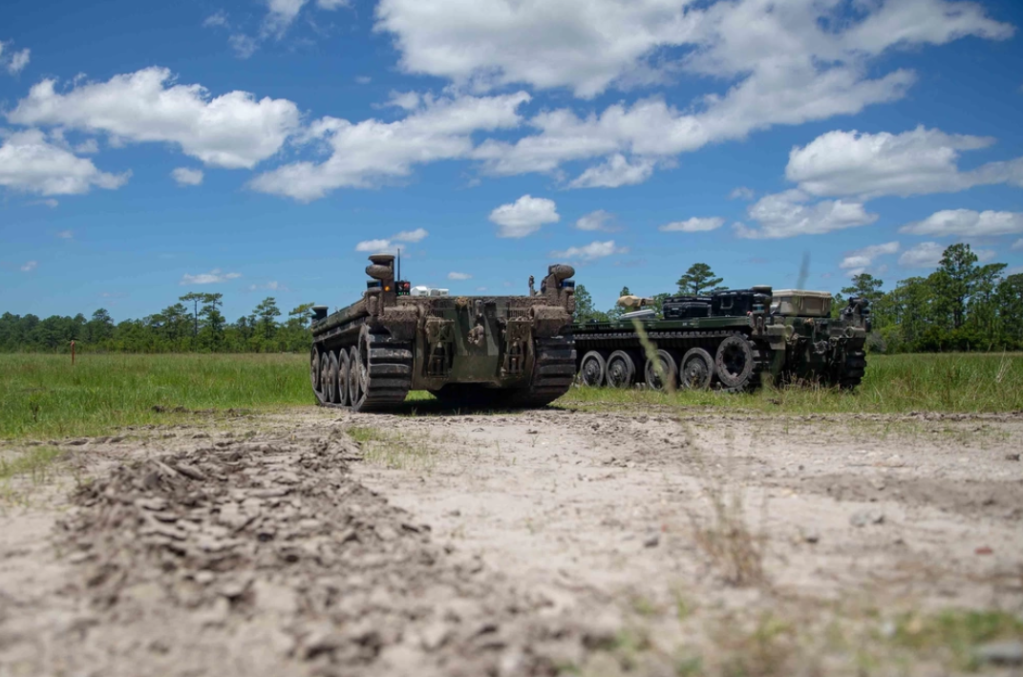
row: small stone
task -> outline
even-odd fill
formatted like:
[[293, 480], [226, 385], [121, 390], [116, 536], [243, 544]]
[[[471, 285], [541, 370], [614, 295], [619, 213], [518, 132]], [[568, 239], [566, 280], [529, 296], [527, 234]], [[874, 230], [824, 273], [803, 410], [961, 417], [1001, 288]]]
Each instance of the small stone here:
[[1015, 453], [1005, 454], [1005, 460], [1010, 461], [1020, 461], [1022, 455], [1019, 452]]
[[206, 475], [202, 471], [195, 467], [184, 463], [178, 463], [175, 469], [181, 474], [192, 479], [199, 481], [203, 481], [206, 479]]
[[882, 524], [886, 518], [880, 510], [864, 510], [853, 514], [850, 518], [850, 524], [855, 527], [863, 527], [872, 524]]
[[659, 545], [659, 534], [653, 533], [646, 538], [643, 543], [643, 546], [647, 548], [651, 548], [655, 547]]
[[976, 649], [975, 654], [978, 661], [997, 665], [1014, 666], [1018, 666], [1023, 665], [1023, 642], [1017, 641], [1004, 641], [1000, 642], [994, 642], [982, 645]]
[[820, 533], [815, 529], [809, 529], [804, 532], [804, 539], [807, 543], [814, 544], [818, 543], [820, 540]]

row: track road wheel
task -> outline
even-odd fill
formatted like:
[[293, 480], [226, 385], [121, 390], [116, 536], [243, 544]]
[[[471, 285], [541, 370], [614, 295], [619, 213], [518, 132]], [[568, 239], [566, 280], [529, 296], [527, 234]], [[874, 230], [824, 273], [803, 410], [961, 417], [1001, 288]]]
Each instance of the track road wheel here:
[[592, 387], [598, 387], [604, 384], [606, 376], [606, 362], [603, 356], [599, 352], [594, 350], [586, 353], [583, 357], [580, 365], [579, 374], [579, 380], [582, 385]]
[[330, 366], [329, 351], [324, 351], [320, 356], [320, 383], [319, 398], [322, 403], [327, 404], [331, 403], [329, 390], [330, 374]]
[[338, 398], [337, 403], [346, 407], [349, 403], [349, 380], [350, 356], [347, 350], [342, 348], [338, 352], [338, 363], [339, 361], [337, 384], [338, 382]]
[[734, 334], [725, 338], [718, 346], [715, 361], [716, 372], [719, 380], [725, 388], [736, 391], [746, 389], [752, 385], [751, 381], [754, 374], [756, 365], [753, 346], [746, 337], [738, 334]]
[[[668, 350], [658, 349], [654, 360], [647, 359], [644, 368], [645, 383], [650, 389], [660, 391], [673, 391], [678, 381], [678, 368], [675, 357]], [[658, 361], [661, 365], [658, 370]]]
[[358, 405], [364, 398], [365, 366], [359, 353], [358, 345], [348, 348], [349, 360], [349, 370], [348, 381], [349, 393], [348, 397], [349, 405], [354, 410], [358, 411]]
[[336, 404], [340, 402], [341, 398], [338, 388], [338, 383], [339, 361], [336, 351], [330, 351], [327, 371], [328, 375], [328, 382], [325, 391], [325, 398], [331, 403]]
[[680, 385], [682, 389], [689, 390], [709, 389], [714, 373], [714, 360], [708, 351], [697, 347], [687, 351], [682, 358], [680, 370]]
[[314, 394], [318, 400], [322, 401], [320, 390], [320, 378], [321, 374], [320, 355], [319, 349], [314, 345], [311, 350], [310, 361], [310, 377], [312, 389]]
[[[410, 343], [393, 340], [389, 335], [372, 333], [368, 327], [364, 326], [358, 340], [350, 367], [349, 382], [353, 382], [353, 374], [357, 374], [358, 386], [357, 390], [350, 387], [351, 399], [350, 405], [354, 411], [379, 411], [393, 408], [403, 402], [411, 385], [413, 356]], [[358, 398], [354, 396], [358, 390]]]
[[606, 375], [607, 385], [613, 388], [626, 388], [632, 386], [636, 371], [636, 366], [630, 354], [624, 351], [619, 350], [613, 352], [609, 357], [607, 361]]

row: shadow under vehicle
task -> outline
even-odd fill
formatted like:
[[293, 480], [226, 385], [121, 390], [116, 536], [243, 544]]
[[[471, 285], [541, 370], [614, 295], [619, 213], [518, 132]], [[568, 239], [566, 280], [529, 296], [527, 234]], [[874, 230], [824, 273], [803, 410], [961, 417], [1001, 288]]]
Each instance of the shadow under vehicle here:
[[447, 296], [445, 291], [415, 287], [396, 276], [394, 255], [378, 254], [369, 257], [367, 290], [359, 301], [328, 316], [325, 306], [314, 306], [310, 368], [311, 387], [319, 403], [363, 412], [393, 410], [404, 401], [409, 390], [427, 390], [443, 402], [478, 407], [526, 408], [544, 406], [566, 393], [574, 381], [576, 356], [569, 328], [574, 307], [574, 269], [567, 265], [551, 265], [539, 291], [534, 291], [531, 278], [529, 296]]
[[[869, 305], [865, 299], [852, 298], [837, 318], [830, 318], [832, 298], [830, 293], [800, 290], [773, 290], [768, 286], [757, 286], [749, 289], [716, 291], [706, 296], [682, 296], [666, 298], [662, 304], [662, 318], [657, 316], [654, 299], [624, 295], [618, 305], [631, 310], [614, 321], [575, 323], [571, 330], [576, 342], [578, 381], [584, 385], [621, 388], [639, 384], [662, 391], [668, 384], [683, 389], [718, 388], [736, 392], [757, 389], [767, 373], [775, 383], [807, 381], [853, 389], [861, 382], [866, 365], [864, 347], [870, 328]], [[655, 348], [652, 358], [647, 355], [635, 326], [637, 322]]]

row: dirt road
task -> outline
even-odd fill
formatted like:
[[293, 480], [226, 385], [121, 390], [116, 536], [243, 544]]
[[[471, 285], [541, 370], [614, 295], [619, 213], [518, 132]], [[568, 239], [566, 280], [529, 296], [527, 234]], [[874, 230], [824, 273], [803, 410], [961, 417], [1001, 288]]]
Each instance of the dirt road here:
[[940, 674], [978, 668], [1012, 675], [1023, 635], [1023, 416], [767, 416], [665, 410], [652, 413], [547, 410], [511, 415], [358, 415], [309, 408], [275, 415], [197, 416], [186, 425], [125, 432], [115, 439], [59, 441], [70, 455], [53, 477], [13, 479], [6, 491], [0, 523], [0, 674], [416, 674], [902, 674]]

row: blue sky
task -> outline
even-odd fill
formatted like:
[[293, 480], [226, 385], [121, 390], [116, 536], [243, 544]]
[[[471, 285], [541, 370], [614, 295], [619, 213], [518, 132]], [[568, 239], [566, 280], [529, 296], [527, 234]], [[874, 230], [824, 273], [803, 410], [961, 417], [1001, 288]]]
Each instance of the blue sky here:
[[804, 254], [810, 257], [809, 288], [838, 291], [855, 272], [872, 272], [887, 283], [931, 271], [944, 246], [965, 240], [987, 260], [1023, 270], [1023, 2], [927, 0], [631, 0], [261, 0], [95, 4], [10, 0], [0, 12], [0, 313], [71, 314], [106, 307], [117, 320], [154, 313], [189, 291], [222, 292], [230, 320], [272, 294], [285, 311], [307, 300], [339, 307], [358, 298], [368, 250], [402, 247], [406, 278], [459, 293], [519, 293], [553, 261], [570, 261], [600, 307], [610, 307], [623, 284], [644, 295], [669, 290], [691, 262], [706, 261], [731, 287], [793, 285]]

